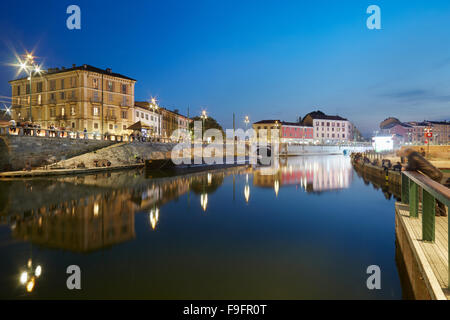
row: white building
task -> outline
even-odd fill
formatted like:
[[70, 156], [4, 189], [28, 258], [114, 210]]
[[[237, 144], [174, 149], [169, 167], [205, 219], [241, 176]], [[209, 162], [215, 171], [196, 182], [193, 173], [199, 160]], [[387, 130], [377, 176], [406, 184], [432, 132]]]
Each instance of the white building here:
[[140, 121], [143, 125], [151, 127], [148, 133], [150, 137], [160, 137], [161, 135], [162, 116], [159, 112], [159, 108], [156, 104], [152, 104], [148, 102], [142, 102], [136, 101], [134, 106], [133, 115], [134, 123]]
[[352, 141], [354, 140], [353, 133], [353, 126], [351, 122], [346, 119], [339, 116], [331, 116], [327, 115], [320, 111], [315, 111], [307, 114], [303, 120], [303, 124], [313, 126], [314, 134], [314, 140], [323, 143], [342, 143]]

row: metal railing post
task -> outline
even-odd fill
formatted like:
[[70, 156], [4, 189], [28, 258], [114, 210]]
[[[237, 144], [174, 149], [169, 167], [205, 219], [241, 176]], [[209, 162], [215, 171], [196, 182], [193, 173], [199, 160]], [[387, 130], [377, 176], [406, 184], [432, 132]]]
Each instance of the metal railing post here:
[[422, 219], [422, 237], [424, 241], [434, 242], [435, 238], [435, 212], [436, 200], [430, 193], [423, 189], [423, 194], [422, 199], [423, 197], [422, 212], [423, 210]]
[[413, 181], [409, 181], [409, 201], [410, 213], [410, 217], [418, 218], [419, 200], [418, 185], [414, 182]]
[[409, 181], [410, 179], [403, 173], [402, 172], [401, 185], [401, 202], [404, 204], [409, 204]]

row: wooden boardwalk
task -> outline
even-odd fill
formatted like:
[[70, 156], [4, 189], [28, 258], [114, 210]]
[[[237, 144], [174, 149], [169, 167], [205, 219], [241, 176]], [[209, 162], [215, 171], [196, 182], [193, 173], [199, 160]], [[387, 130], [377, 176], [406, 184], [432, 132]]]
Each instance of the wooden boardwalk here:
[[432, 294], [433, 298], [440, 300], [450, 299], [450, 292], [448, 288], [449, 269], [448, 245], [449, 247], [448, 230], [448, 217], [436, 217], [435, 224], [435, 243], [422, 241], [422, 217], [421, 210], [419, 210], [419, 218], [414, 218], [410, 217], [409, 210], [409, 206], [401, 203], [396, 203], [396, 213], [398, 216], [398, 220], [402, 225], [408, 237], [408, 241], [421, 270], [426, 284], [429, 290]]

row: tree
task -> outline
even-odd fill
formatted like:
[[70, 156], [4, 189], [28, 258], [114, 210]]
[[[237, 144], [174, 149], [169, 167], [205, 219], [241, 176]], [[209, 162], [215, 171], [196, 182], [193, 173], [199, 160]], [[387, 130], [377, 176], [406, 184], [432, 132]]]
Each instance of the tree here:
[[[217, 129], [221, 131], [223, 136], [225, 136], [225, 133], [221, 125], [213, 118], [208, 116], [209, 117], [205, 120], [204, 121], [204, 129], [203, 127], [204, 132], [209, 129]], [[201, 122], [203, 121], [201, 117], [199, 116], [197, 116], [192, 118], [193, 121], [191, 122], [189, 127], [191, 131], [192, 130], [193, 130], [195, 121], [199, 121]]]

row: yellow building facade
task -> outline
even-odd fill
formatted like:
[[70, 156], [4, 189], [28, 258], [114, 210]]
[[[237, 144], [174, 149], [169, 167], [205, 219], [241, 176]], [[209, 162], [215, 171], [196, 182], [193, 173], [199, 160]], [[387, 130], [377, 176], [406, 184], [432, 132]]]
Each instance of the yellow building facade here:
[[88, 65], [77, 66], [73, 65], [71, 69], [57, 68], [49, 69], [40, 76], [33, 76], [31, 80], [31, 118], [30, 114], [30, 82], [28, 77], [10, 81], [12, 92], [12, 119], [18, 122], [31, 121], [45, 129], [52, 127], [79, 132], [85, 131], [100, 134], [112, 134], [121, 135], [130, 133], [126, 128], [133, 124], [134, 94], [136, 80], [113, 72], [109, 69], [104, 70]]

